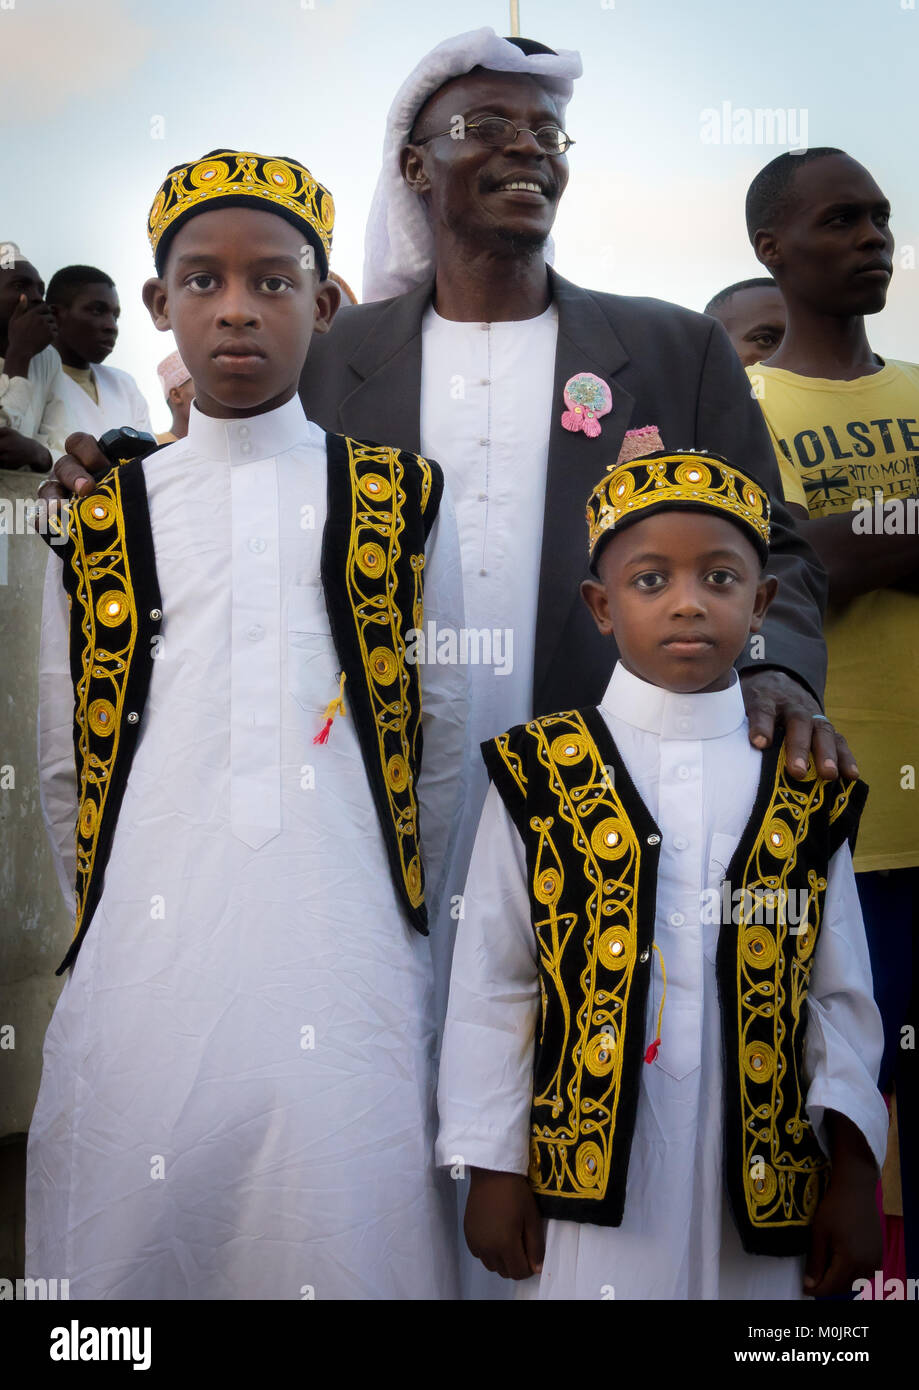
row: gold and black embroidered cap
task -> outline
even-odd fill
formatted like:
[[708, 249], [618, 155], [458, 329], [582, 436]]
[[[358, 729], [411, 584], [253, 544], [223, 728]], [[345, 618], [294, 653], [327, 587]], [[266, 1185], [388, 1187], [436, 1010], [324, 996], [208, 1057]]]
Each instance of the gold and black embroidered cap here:
[[331, 195], [300, 162], [284, 157], [268, 157], [250, 152], [219, 149], [191, 162], [171, 168], [155, 197], [148, 218], [148, 235], [154, 255], [157, 273], [162, 275], [169, 243], [177, 230], [193, 216], [219, 206], [260, 207], [275, 212], [302, 232], [315, 250], [320, 278], [327, 279], [334, 221], [334, 203]]
[[605, 539], [636, 520], [666, 510], [713, 511], [736, 523], [754, 546], [763, 564], [768, 560], [770, 531], [770, 505], [768, 495], [752, 478], [720, 456], [704, 451], [658, 451], [612, 467], [595, 487], [587, 504], [590, 569], [596, 574], [596, 564]]

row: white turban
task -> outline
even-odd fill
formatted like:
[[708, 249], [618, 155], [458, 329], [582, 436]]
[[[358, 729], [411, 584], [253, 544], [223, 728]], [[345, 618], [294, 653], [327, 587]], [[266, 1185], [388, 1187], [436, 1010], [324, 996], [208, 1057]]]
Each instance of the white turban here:
[[17, 243], [11, 240], [4, 240], [0, 239], [0, 269], [11, 269], [17, 261], [23, 261], [27, 259], [24, 255]]
[[446, 40], [425, 56], [406, 79], [395, 98], [388, 115], [383, 154], [383, 165], [372, 201], [365, 237], [363, 296], [364, 302], [388, 298], [412, 290], [431, 276], [434, 269], [434, 240], [421, 199], [409, 190], [402, 177], [399, 162], [400, 151], [407, 143], [418, 110], [443, 84], [480, 66], [491, 71], [519, 73], [534, 77], [557, 101], [562, 122], [573, 88], [573, 80], [583, 72], [579, 53], [572, 51], [526, 55], [516, 45], [496, 35], [493, 29], [484, 27]]

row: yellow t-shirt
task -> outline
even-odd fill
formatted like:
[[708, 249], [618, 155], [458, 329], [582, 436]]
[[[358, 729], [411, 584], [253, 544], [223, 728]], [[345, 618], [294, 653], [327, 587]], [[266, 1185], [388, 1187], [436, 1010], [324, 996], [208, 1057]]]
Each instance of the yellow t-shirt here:
[[[915, 787], [919, 755], [919, 595], [885, 587], [859, 596], [846, 605], [829, 607], [824, 625], [829, 661], [825, 711], [848, 740], [870, 792], [859, 833], [855, 861], [857, 872], [919, 865], [919, 787]], [[856, 498], [873, 498], [877, 489], [887, 498], [919, 498], [919, 364], [888, 361], [879, 372], [848, 382], [814, 378], [759, 364], [746, 368], [771, 434], [787, 500], [806, 507], [812, 518], [849, 513]], [[852, 515], [862, 529], [875, 526], [876, 508]], [[901, 510], [904, 529], [916, 506]]]
[[62, 363], [62, 371], [78, 385], [79, 385], [95, 404], [99, 405], [97, 385], [91, 368], [81, 369], [74, 368]]

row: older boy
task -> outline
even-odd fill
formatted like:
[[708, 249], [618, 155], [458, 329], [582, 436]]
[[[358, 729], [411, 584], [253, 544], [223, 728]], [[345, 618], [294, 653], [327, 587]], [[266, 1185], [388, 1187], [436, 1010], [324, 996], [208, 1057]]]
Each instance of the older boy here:
[[601, 633], [616, 637], [620, 658], [600, 707], [545, 716], [482, 745], [492, 782], [473, 854], [457, 945], [441, 1071], [439, 1161], [473, 1167], [465, 1227], [469, 1246], [491, 1270], [525, 1281], [524, 1296], [570, 1298], [790, 1298], [801, 1295], [801, 1254], [811, 1243], [804, 1292], [823, 1294], [849, 1289], [854, 1276], [876, 1268], [877, 1224], [873, 1190], [886, 1132], [886, 1110], [874, 1083], [882, 1040], [849, 853], [865, 793], [863, 783], [821, 782], [812, 763], [803, 780], [791, 779], [781, 745], [760, 753], [751, 747], [734, 661], [761, 623], [777, 583], [762, 573], [768, 551], [768, 497], [756, 483], [715, 455], [657, 453], [613, 469], [594, 490], [589, 506], [591, 561], [599, 577], [581, 590]]
[[[75, 503], [63, 577], [73, 605], [70, 626], [59, 574], [51, 572], [46, 597], [41, 713], [44, 800], [56, 850], [77, 893], [77, 931], [65, 964], [72, 967], [47, 1035], [43, 1078], [30, 1137], [27, 1231], [28, 1271], [58, 1270], [78, 1298], [428, 1298], [453, 1294], [453, 1267], [432, 1166], [434, 1033], [426, 901], [435, 901], [458, 797], [465, 705], [459, 668], [408, 666], [403, 633], [426, 617], [444, 626], [462, 625], [458, 543], [436, 463], [325, 433], [306, 419], [295, 390], [312, 332], [326, 331], [339, 297], [327, 274], [334, 208], [329, 193], [296, 161], [222, 149], [171, 171], [151, 207], [149, 231], [158, 273], [143, 290], [156, 327], [171, 330], [197, 386], [186, 439], [116, 468], [92, 496]], [[74, 705], [69, 669], [76, 675], [77, 781], [67, 747]]]

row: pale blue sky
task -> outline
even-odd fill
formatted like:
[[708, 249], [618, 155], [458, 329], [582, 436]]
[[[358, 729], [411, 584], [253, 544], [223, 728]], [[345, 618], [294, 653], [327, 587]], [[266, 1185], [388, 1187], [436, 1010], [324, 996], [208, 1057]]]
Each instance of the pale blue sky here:
[[[151, 404], [157, 428], [167, 421], [154, 366], [173, 344], [151, 326], [138, 294], [152, 267], [144, 230], [148, 206], [168, 167], [221, 145], [296, 156], [334, 191], [337, 213], [332, 266], [360, 290], [364, 223], [377, 175], [386, 113], [397, 87], [420, 56], [447, 36], [486, 24], [508, 32], [507, 0], [476, 0], [463, 6], [419, 0], [81, 0], [0, 0], [0, 178], [3, 190], [0, 239], [16, 239], [47, 278], [64, 263], [97, 263], [116, 279], [123, 303], [122, 333], [110, 363], [133, 372]], [[571, 180], [556, 227], [557, 266], [565, 276], [598, 289], [663, 297], [700, 309], [718, 287], [760, 272], [745, 237], [742, 200], [752, 175], [787, 144], [712, 144], [702, 139], [703, 110], [770, 108], [806, 113], [806, 143], [839, 145], [868, 166], [891, 200], [898, 254], [887, 310], [870, 324], [873, 344], [883, 355], [919, 359], [919, 270], [904, 266], [919, 243], [919, 196], [915, 175], [915, 77], [919, 45], [919, 0], [778, 0], [755, 5], [726, 0], [520, 0], [522, 32], [554, 46], [580, 49], [585, 65], [569, 110]]]

